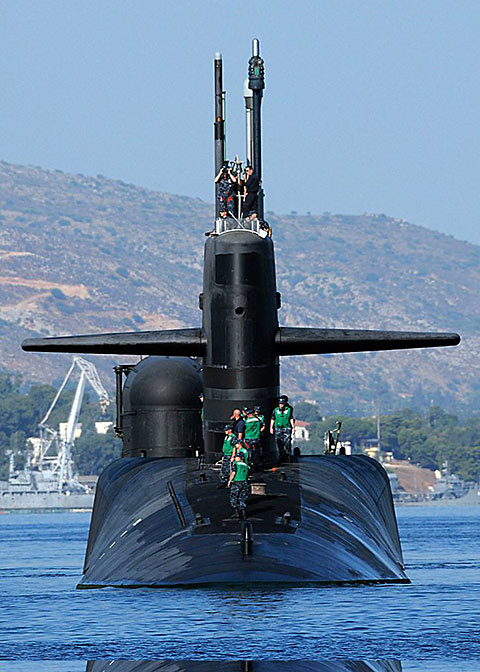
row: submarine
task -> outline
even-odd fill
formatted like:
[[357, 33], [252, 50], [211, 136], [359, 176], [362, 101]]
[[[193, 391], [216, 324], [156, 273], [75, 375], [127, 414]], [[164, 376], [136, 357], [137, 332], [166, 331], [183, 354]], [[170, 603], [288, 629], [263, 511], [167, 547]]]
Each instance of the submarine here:
[[[281, 294], [277, 291], [273, 235], [263, 220], [264, 195], [260, 186], [256, 218], [232, 215], [222, 219], [217, 197], [215, 226], [205, 240], [202, 294], [198, 297], [203, 326], [182, 329], [26, 339], [21, 345], [25, 351], [133, 355], [144, 357], [135, 365], [116, 365], [117, 414], [116, 431], [122, 440], [122, 453], [99, 475], [83, 571], [78, 588], [193, 586], [217, 584], [321, 584], [410, 582], [406, 574], [388, 477], [380, 463], [366, 456], [337, 454], [336, 449], [320, 456], [297, 455], [285, 462], [268, 431], [263, 447], [263, 466], [251, 474], [245, 521], [232, 516], [227, 489], [219, 488], [219, 469], [225, 425], [235, 408], [258, 406], [269, 420], [280, 394], [280, 359], [285, 356], [451, 346], [461, 342], [457, 333], [329, 329], [280, 326]], [[261, 186], [261, 108], [265, 83], [265, 68], [258, 39], [253, 40], [244, 93], [245, 98], [247, 163]], [[216, 175], [226, 163], [226, 127], [222, 56], [214, 55], [215, 106], [214, 135]], [[199, 394], [204, 393], [203, 429], [201, 424]]]

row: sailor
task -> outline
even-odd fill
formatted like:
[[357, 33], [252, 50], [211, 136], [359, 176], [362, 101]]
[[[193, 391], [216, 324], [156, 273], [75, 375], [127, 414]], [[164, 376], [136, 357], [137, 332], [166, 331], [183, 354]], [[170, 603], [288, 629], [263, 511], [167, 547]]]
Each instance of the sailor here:
[[245, 442], [247, 445], [252, 458], [253, 467], [258, 468], [262, 461], [261, 445], [260, 441], [262, 424], [260, 419], [255, 414], [255, 410], [253, 409], [247, 409], [247, 416], [245, 420]]
[[230, 489], [230, 504], [234, 511], [234, 515], [241, 519], [245, 519], [246, 502], [248, 495], [248, 484], [247, 480], [248, 476], [248, 465], [242, 460], [240, 455], [237, 454], [233, 463], [228, 485]]
[[269, 223], [264, 220], [259, 220], [259, 222], [260, 230], [266, 233], [266, 237], [267, 236], [271, 238], [272, 236], [272, 230], [269, 224]]
[[227, 165], [224, 165], [217, 174], [214, 181], [218, 186], [218, 198], [220, 202], [221, 210], [229, 213], [227, 214], [234, 214], [235, 208], [235, 186], [237, 183], [237, 177], [232, 172]]
[[275, 440], [279, 451], [280, 459], [288, 461], [290, 458], [292, 438], [295, 426], [295, 422], [293, 414], [293, 408], [288, 402], [288, 396], [282, 395], [279, 399], [278, 406], [273, 410], [271, 420], [270, 429], [270, 433], [275, 435]]
[[248, 465], [250, 464], [250, 453], [248, 449], [248, 447], [244, 442], [240, 447], [238, 451], [238, 453], [243, 461]]
[[261, 432], [264, 432], [265, 428], [265, 416], [259, 412], [261, 411], [261, 406], [254, 406], [254, 410], [256, 417], [260, 419], [262, 425], [261, 430]]
[[253, 212], [257, 212], [258, 208], [258, 193], [260, 185], [259, 177], [255, 175], [252, 166], [247, 166], [245, 173], [247, 178], [245, 183], [244, 190], [245, 199], [242, 214], [244, 218], [248, 217]]
[[246, 444], [242, 441], [238, 441], [235, 445], [231, 461], [233, 463], [237, 454], [241, 456], [242, 462], [243, 460], [248, 466], [250, 462], [250, 456], [248, 448]]
[[230, 213], [222, 206], [222, 208], [219, 213], [219, 217], [217, 218], [215, 226], [212, 230], [205, 232], [204, 236], [211, 238], [218, 236], [220, 231], [221, 233], [226, 227], [225, 221], [226, 221]]
[[222, 485], [226, 485], [229, 479], [231, 468], [231, 463], [235, 445], [239, 441], [233, 432], [233, 424], [227, 424], [224, 429], [225, 431], [225, 436], [222, 449], [223, 454], [221, 466], [220, 480]]
[[231, 419], [233, 423], [233, 433], [237, 436], [239, 440], [243, 439], [245, 435], [245, 423], [242, 417], [242, 411], [238, 408], [234, 409], [232, 414]]

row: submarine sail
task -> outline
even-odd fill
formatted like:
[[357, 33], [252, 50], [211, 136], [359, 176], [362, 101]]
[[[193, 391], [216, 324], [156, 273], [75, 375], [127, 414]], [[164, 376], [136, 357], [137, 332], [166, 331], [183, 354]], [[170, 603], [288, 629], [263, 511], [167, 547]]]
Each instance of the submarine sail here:
[[[261, 186], [261, 102], [265, 86], [264, 67], [258, 40], [254, 40], [248, 71], [246, 104], [250, 172], [257, 187], [256, 212], [222, 211], [217, 193], [215, 225], [205, 244], [201, 327], [161, 331], [73, 336], [26, 340], [21, 346], [28, 351], [148, 355], [137, 366], [117, 367], [118, 411], [117, 432], [123, 439], [122, 456], [107, 466], [98, 481], [81, 588], [108, 586], [126, 587], [258, 582], [308, 583], [315, 582], [407, 582], [388, 477], [381, 464], [363, 455], [295, 456], [295, 461], [283, 463], [270, 433], [265, 437], [262, 466], [252, 474], [245, 521], [230, 516], [227, 489], [219, 487], [219, 468], [225, 424], [234, 409], [258, 405], [269, 419], [279, 397], [280, 356], [447, 346], [460, 343], [456, 333], [441, 333], [281, 327], [277, 315], [282, 301], [276, 285], [274, 245], [270, 229], [263, 219], [263, 192]], [[216, 173], [232, 168], [225, 164], [225, 128], [221, 55], [215, 54], [215, 116], [214, 129]], [[204, 393], [204, 437], [199, 422], [199, 393]]]

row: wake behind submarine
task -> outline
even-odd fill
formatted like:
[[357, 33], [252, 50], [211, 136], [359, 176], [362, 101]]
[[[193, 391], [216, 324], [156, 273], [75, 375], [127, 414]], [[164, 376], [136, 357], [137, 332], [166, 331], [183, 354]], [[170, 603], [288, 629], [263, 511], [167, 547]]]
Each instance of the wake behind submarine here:
[[[437, 333], [280, 327], [277, 317], [282, 301], [276, 287], [274, 245], [268, 228], [263, 223], [263, 191], [258, 190], [258, 218], [250, 219], [238, 212], [222, 219], [217, 197], [215, 228], [205, 242], [203, 290], [199, 300], [203, 327], [171, 330], [101, 334], [24, 340], [22, 347], [28, 351], [142, 355], [147, 357], [135, 365], [115, 367], [117, 384], [117, 431], [123, 441], [122, 455], [105, 469], [98, 480], [83, 573], [78, 588], [195, 585], [218, 583], [280, 583], [407, 582], [388, 476], [379, 463], [363, 455], [298, 456], [294, 462], [283, 463], [270, 435], [265, 439], [263, 468], [253, 474], [244, 522], [231, 517], [227, 489], [218, 489], [219, 477], [217, 463], [221, 455], [225, 423], [234, 409], [259, 405], [268, 419], [279, 397], [279, 358], [283, 356], [446, 346], [460, 343], [456, 333]], [[260, 56], [258, 39], [253, 41], [245, 95], [247, 126], [247, 162], [261, 185], [261, 105], [264, 87], [264, 62]], [[224, 99], [221, 56], [216, 54], [214, 64], [215, 92], [215, 167], [217, 175], [226, 163]], [[204, 390], [204, 442], [201, 431], [199, 393]]]

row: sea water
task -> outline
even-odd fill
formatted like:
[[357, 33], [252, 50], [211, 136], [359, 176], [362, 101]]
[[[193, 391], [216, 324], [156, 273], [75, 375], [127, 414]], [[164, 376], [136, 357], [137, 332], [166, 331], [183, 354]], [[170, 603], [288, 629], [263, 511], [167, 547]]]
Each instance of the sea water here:
[[126, 589], [76, 590], [84, 558], [90, 515], [81, 513], [7, 514], [0, 516], [0, 669], [12, 672], [33, 670], [84, 671], [87, 659], [225, 659], [256, 660], [400, 659], [405, 672], [480, 671], [480, 506], [425, 506], [398, 507], [397, 514], [407, 572], [413, 584], [401, 585], [288, 588], [280, 586], [186, 589]]

